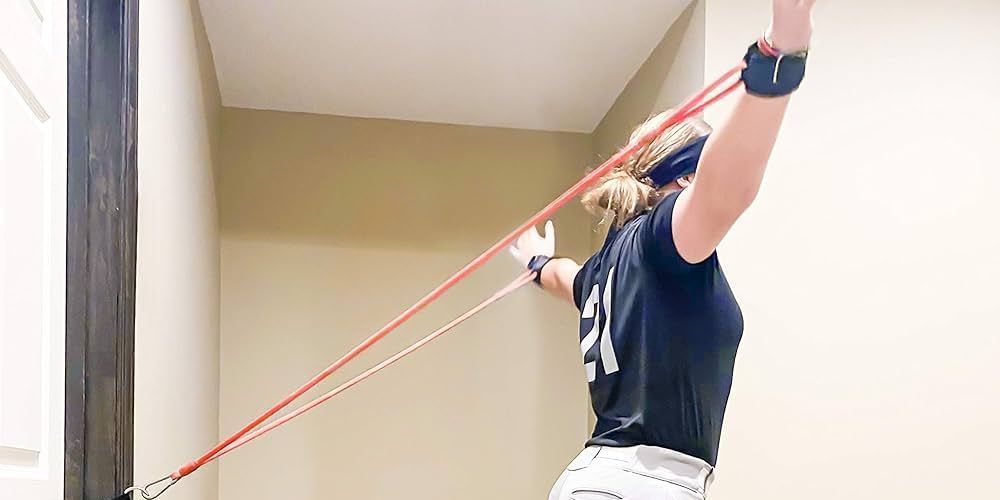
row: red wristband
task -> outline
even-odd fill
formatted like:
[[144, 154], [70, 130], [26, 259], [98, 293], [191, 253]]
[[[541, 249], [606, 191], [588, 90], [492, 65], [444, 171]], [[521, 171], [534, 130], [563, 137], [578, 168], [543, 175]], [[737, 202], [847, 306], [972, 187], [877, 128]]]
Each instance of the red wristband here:
[[779, 51], [770, 44], [765, 35], [761, 35], [757, 43], [758, 49], [765, 55], [771, 57], [778, 57], [783, 54]]

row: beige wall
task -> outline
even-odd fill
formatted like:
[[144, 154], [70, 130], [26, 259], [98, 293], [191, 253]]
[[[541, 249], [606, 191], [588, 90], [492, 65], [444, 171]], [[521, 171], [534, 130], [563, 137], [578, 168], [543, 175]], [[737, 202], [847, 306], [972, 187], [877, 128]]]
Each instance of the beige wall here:
[[[794, 101], [759, 198], [719, 250], [747, 320], [722, 449], [715, 499], [884, 499], [995, 498], [1000, 440], [1000, 373], [996, 367], [1000, 354], [1000, 302], [996, 288], [1000, 278], [1000, 233], [995, 229], [1000, 207], [1000, 166], [995, 151], [1000, 132], [1000, 100], [996, 93], [1000, 72], [991, 62], [1000, 60], [1000, 4], [993, 1], [941, 2], [925, 0], [820, 1], [817, 10], [818, 33], [806, 83]], [[711, 78], [732, 65], [767, 21], [768, 0], [708, 0], [706, 13], [707, 77]], [[706, 118], [716, 123], [722, 110], [716, 108]]]
[[[448, 248], [485, 247], [536, 211], [578, 179], [579, 171], [591, 160], [589, 135], [462, 126], [225, 108], [223, 120], [224, 172], [222, 176], [220, 218], [226, 235], [385, 247]], [[564, 242], [572, 249], [586, 240], [579, 231], [566, 231]], [[582, 224], [581, 211], [561, 213], [567, 224]]]
[[[590, 136], [231, 109], [225, 109], [220, 198], [222, 229], [222, 348], [221, 427], [227, 431], [235, 429], [348, 350], [575, 181], [591, 156]], [[542, 497], [586, 435], [586, 397], [580, 364], [574, 310], [529, 287], [490, 309], [446, 337], [298, 421], [225, 458], [221, 467], [221, 498], [505, 499]], [[519, 271], [507, 255], [501, 256], [325, 384], [327, 388], [407, 345], [507, 283]], [[579, 207], [564, 210], [557, 220], [561, 252], [580, 257], [587, 252], [587, 219]]]
[[[135, 418], [135, 477], [138, 482], [160, 477], [214, 443], [218, 436], [218, 390], [219, 242], [213, 176], [213, 150], [217, 145], [220, 104], [212, 61], [196, 2], [144, 0], [140, 9], [139, 134], [138, 142], [139, 207], [137, 265]], [[169, 492], [173, 500], [212, 500], [217, 498], [218, 484], [217, 469], [211, 465], [184, 480]]]

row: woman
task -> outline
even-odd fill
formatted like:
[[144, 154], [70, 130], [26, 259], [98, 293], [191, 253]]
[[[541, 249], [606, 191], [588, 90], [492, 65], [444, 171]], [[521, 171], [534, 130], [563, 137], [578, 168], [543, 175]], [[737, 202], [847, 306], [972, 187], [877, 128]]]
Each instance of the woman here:
[[[554, 233], [549, 222], [543, 238], [534, 228], [522, 235], [510, 251], [527, 267], [538, 272], [537, 282], [546, 290], [575, 304], [581, 312], [581, 347], [597, 426], [584, 451], [571, 462], [552, 490], [549, 500], [704, 498], [715, 465], [725, 408], [731, 387], [734, 359], [743, 330], [742, 315], [721, 269], [714, 249], [756, 196], [790, 96], [802, 80], [812, 28], [811, 11], [815, 0], [772, 0], [772, 26], [760, 42], [749, 49], [742, 78], [746, 85], [730, 115], [715, 132], [695, 118], [674, 126], [605, 177], [582, 198], [588, 210], [615, 218], [602, 248], [582, 266], [567, 258], [554, 258]], [[631, 135], [633, 141], [657, 127], [668, 114], [664, 112], [642, 125]]]

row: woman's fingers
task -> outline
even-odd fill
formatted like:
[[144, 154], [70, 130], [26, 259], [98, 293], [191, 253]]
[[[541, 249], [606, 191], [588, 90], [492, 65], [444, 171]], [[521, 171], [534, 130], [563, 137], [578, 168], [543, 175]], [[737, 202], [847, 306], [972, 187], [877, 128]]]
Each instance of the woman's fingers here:
[[516, 246], [523, 247], [533, 240], [533, 235], [537, 240], [538, 236], [537, 231], [533, 228], [529, 228], [520, 235], [516, 243]]
[[796, 7], [800, 7], [811, 8], [816, 2], [816, 0], [774, 0], [774, 6]]
[[555, 245], [555, 237], [554, 224], [548, 220], [544, 227], [544, 236], [534, 227], [527, 229], [520, 235], [515, 243], [509, 247], [509, 251], [514, 258], [524, 265], [527, 265], [527, 261], [532, 257], [536, 255], [546, 255], [550, 256], [553, 254]]
[[519, 250], [516, 246], [513, 245], [509, 247], [509, 251], [513, 258], [519, 262], [523, 262], [523, 259], [521, 254]]
[[812, 32], [812, 8], [817, 0], [773, 0], [772, 9], [772, 21], [768, 33], [773, 46], [780, 51], [786, 53], [791, 53], [803, 50], [807, 50], [810, 44]]

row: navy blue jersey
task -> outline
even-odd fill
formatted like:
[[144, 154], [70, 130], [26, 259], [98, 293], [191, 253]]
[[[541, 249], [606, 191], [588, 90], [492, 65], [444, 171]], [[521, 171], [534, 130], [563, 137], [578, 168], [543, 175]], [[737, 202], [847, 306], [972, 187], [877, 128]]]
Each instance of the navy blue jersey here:
[[676, 250], [672, 233], [672, 210], [680, 192], [671, 193], [652, 210], [610, 231], [601, 250], [586, 262], [574, 280], [574, 299], [581, 312], [581, 344], [593, 407], [597, 417], [596, 427], [588, 445], [620, 446], [649, 445], [668, 448], [715, 464], [726, 405], [730, 391], [736, 354], [743, 330], [742, 314], [715, 255], [698, 264], [687, 263]]

